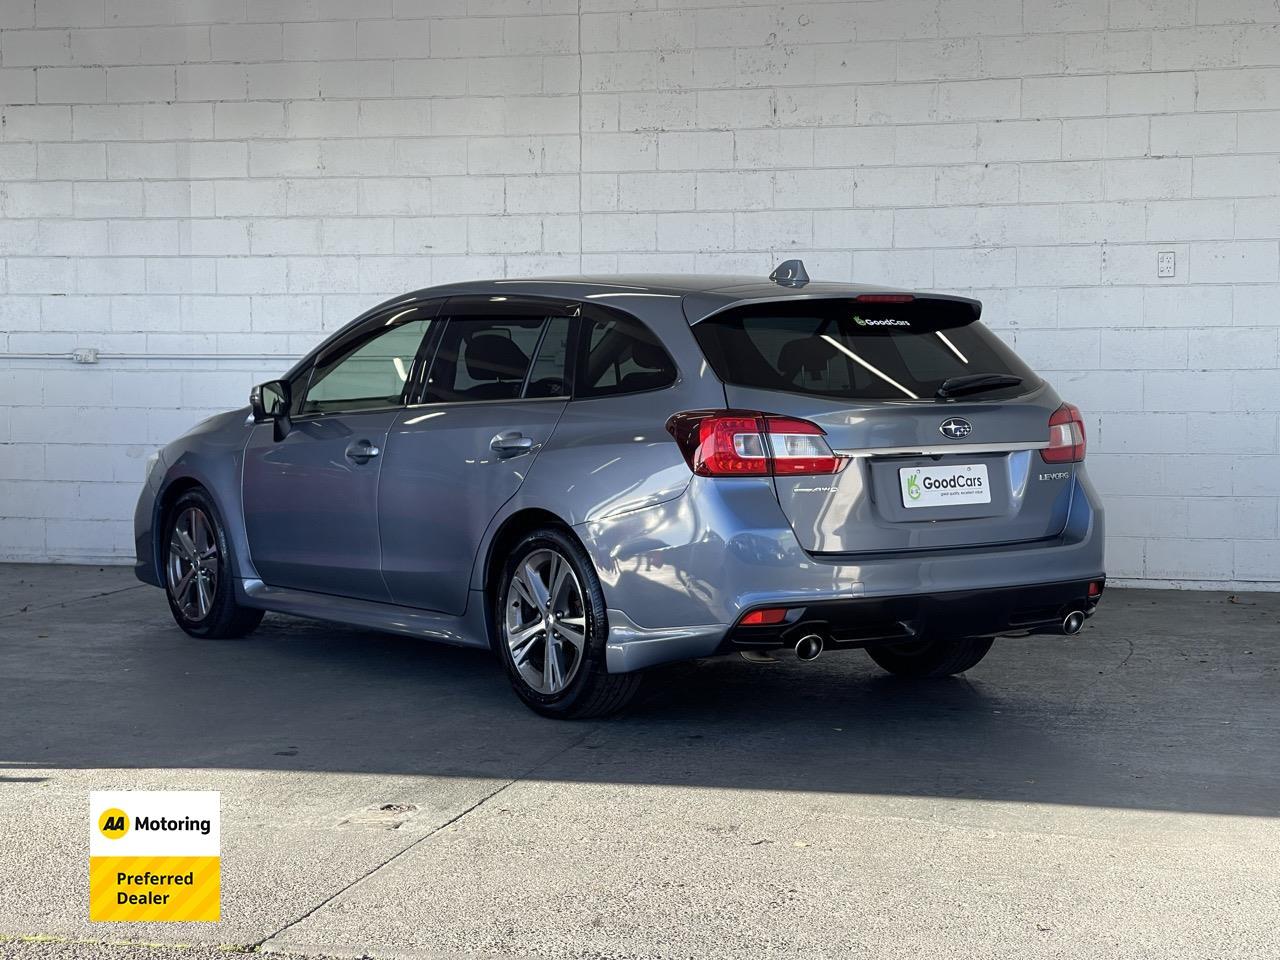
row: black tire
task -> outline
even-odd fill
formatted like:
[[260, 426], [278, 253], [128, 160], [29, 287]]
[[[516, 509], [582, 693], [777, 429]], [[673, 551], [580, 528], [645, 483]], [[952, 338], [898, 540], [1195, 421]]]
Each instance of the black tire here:
[[[562, 529], [549, 526], [534, 530], [514, 545], [491, 589], [490, 606], [491, 641], [519, 698], [530, 708], [543, 716], [560, 719], [585, 719], [610, 715], [623, 709], [637, 693], [642, 682], [640, 673], [608, 674], [605, 655], [608, 627], [604, 596], [592, 562], [578, 541]], [[559, 636], [559, 625], [548, 628], [557, 638], [551, 654], [568, 674], [567, 685], [556, 690], [553, 683], [544, 684], [550, 691], [537, 688], [528, 677], [530, 670], [544, 679], [549, 670], [536, 668], [536, 660], [548, 657], [545, 620], [540, 642], [536, 630], [532, 641], [521, 646], [525, 673], [518, 665], [512, 644], [508, 642], [508, 617], [531, 616], [529, 630], [537, 626], [534, 606], [516, 598], [510, 603], [515, 575], [527, 563], [547, 557], [549, 553], [562, 558], [575, 576], [580, 595], [581, 610], [566, 611], [565, 624], [582, 621], [584, 641], [580, 649]], [[522, 571], [522, 584], [529, 576]]]
[[961, 639], [935, 638], [866, 647], [866, 652], [877, 665], [896, 676], [913, 679], [940, 678], [963, 673], [981, 661], [992, 647], [993, 638], [973, 638]]
[[[263, 619], [264, 611], [237, 605], [235, 598], [229, 561], [229, 548], [220, 515], [213, 501], [202, 488], [194, 488], [183, 493], [166, 512], [160, 545], [163, 562], [162, 572], [166, 595], [175, 622], [188, 635], [202, 639], [229, 639], [242, 637], [253, 631]], [[208, 525], [207, 531], [199, 526], [201, 544], [214, 548], [217, 554], [194, 566], [207, 573], [203, 582], [177, 596], [174, 580], [180, 580], [184, 572], [193, 566], [186, 554], [174, 555], [175, 530], [181, 525], [190, 542], [192, 530], [187, 524], [195, 511]]]

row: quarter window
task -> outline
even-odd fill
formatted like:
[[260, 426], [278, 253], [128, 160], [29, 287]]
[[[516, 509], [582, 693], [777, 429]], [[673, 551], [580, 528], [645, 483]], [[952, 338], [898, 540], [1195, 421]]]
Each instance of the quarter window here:
[[576, 397], [597, 397], [649, 391], [669, 386], [676, 381], [677, 374], [674, 362], [652, 332], [635, 320], [611, 316], [591, 319], [584, 323], [578, 374], [574, 392]]
[[421, 344], [432, 322], [432, 318], [422, 316], [423, 310], [411, 309], [384, 320], [379, 319], [332, 356], [322, 358], [314, 368], [300, 412], [304, 414], [381, 408], [401, 404]]

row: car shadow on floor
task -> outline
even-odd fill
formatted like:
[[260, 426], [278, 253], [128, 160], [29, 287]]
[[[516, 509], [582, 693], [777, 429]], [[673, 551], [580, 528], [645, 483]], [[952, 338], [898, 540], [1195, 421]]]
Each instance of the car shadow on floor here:
[[[1263, 815], [1280, 813], [1280, 753], [1275, 736], [1278, 651], [1265, 641], [1280, 604], [1267, 598], [1252, 609], [1233, 608], [1221, 598], [1117, 590], [1081, 638], [1000, 640], [987, 660], [963, 677], [917, 684], [886, 677], [858, 650], [827, 654], [813, 664], [752, 665], [732, 657], [654, 670], [641, 698], [620, 718], [574, 724], [531, 715], [514, 697], [496, 660], [486, 653], [272, 615], [245, 641], [192, 641], [171, 625], [159, 592], [133, 590], [0, 619], [0, 675], [10, 678], [0, 713], [0, 768], [234, 768], [561, 780], [942, 797]], [[1150, 611], [1158, 604], [1170, 625], [1162, 630]]]

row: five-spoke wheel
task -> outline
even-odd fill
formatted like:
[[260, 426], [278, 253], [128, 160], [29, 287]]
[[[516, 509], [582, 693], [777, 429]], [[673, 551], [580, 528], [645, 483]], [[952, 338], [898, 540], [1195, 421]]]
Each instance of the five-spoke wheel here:
[[531, 532], [511, 547], [497, 583], [491, 584], [496, 645], [518, 695], [533, 709], [548, 716], [571, 718], [598, 716], [617, 711], [631, 699], [640, 685], [639, 674], [609, 674], [605, 660], [607, 621], [602, 590], [592, 562], [572, 533], [560, 527], [546, 527]]
[[257, 627], [264, 612], [237, 604], [230, 573], [227, 539], [213, 501], [202, 488], [193, 488], [184, 492], [167, 508], [165, 523], [162, 529], [165, 585], [171, 611], [176, 622], [187, 633], [200, 638], [229, 638], [243, 636]]
[[581, 587], [569, 561], [554, 549], [541, 549], [529, 554], [514, 570], [507, 589], [505, 638], [515, 666], [530, 687], [544, 695], [556, 695], [569, 685], [582, 661], [586, 643], [586, 620]]
[[173, 602], [190, 621], [197, 622], [204, 620], [210, 613], [218, 583], [219, 553], [211, 521], [202, 508], [192, 505], [182, 510], [173, 523], [168, 547], [167, 564], [167, 588]]

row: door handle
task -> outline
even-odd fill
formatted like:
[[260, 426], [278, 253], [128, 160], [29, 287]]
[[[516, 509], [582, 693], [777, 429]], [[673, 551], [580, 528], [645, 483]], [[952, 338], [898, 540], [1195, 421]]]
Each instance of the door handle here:
[[381, 449], [367, 440], [360, 440], [347, 447], [345, 451], [345, 456], [354, 463], [363, 464], [380, 455]]
[[514, 457], [529, 452], [534, 445], [534, 439], [517, 432], [504, 432], [493, 437], [490, 443], [490, 449], [500, 458]]

